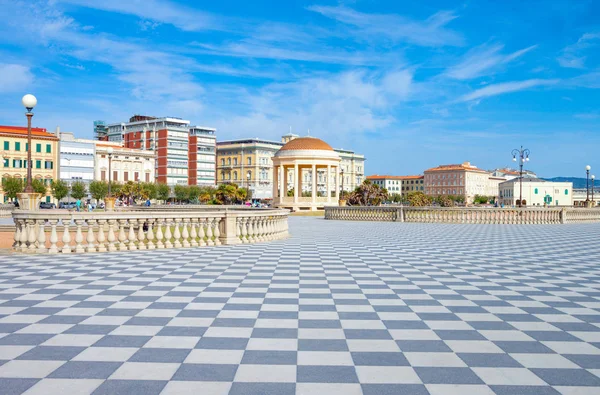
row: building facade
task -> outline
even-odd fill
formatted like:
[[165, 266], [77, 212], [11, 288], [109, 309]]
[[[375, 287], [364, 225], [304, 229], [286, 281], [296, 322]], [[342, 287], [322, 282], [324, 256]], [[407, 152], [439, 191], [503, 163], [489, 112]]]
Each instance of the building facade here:
[[425, 193], [432, 196], [447, 195], [464, 196], [465, 202], [469, 203], [473, 201], [475, 195], [490, 196], [498, 196], [498, 191], [497, 186], [502, 181], [502, 177], [494, 177], [488, 172], [470, 164], [470, 162], [465, 162], [460, 164], [443, 165], [429, 169], [424, 172], [424, 177]]
[[[517, 170], [509, 168], [499, 168], [491, 171], [491, 176], [503, 178], [506, 180], [509, 180], [520, 177], [520, 173], [518, 169]], [[537, 174], [532, 171], [523, 169], [523, 177], [528, 177], [537, 178]]]
[[424, 176], [417, 175], [413, 176], [402, 176], [380, 175], [373, 175], [365, 177], [375, 184], [387, 190], [389, 194], [399, 194], [403, 195], [417, 191], [424, 192]]
[[[49, 133], [43, 128], [32, 128], [32, 178], [42, 180], [47, 186], [47, 191], [46, 196], [42, 197], [43, 201], [51, 202], [53, 199], [50, 192], [50, 186], [53, 180], [58, 179], [58, 174], [57, 165], [59, 156], [58, 147], [58, 138], [55, 134]], [[2, 180], [9, 178], [22, 178], [25, 184], [27, 180], [27, 171], [28, 131], [26, 127], [10, 126], [0, 126], [0, 151], [2, 158]], [[5, 202], [7, 199], [0, 183], [0, 202]]]
[[59, 145], [60, 155], [59, 176], [62, 181], [71, 182], [79, 181], [87, 184], [93, 180], [95, 176], [95, 141], [91, 140], [76, 139], [72, 133], [62, 132], [57, 128], [57, 135], [60, 139]]
[[[259, 139], [257, 138], [217, 142], [217, 183], [235, 183], [242, 187], [248, 187], [252, 193], [253, 198], [260, 199], [273, 199], [273, 185], [274, 179], [272, 159], [277, 151], [287, 143], [300, 136], [291, 133], [283, 136], [281, 142]], [[348, 150], [333, 149], [341, 159], [340, 169], [344, 174], [343, 189], [349, 191], [354, 190], [364, 179], [364, 155], [357, 154]], [[326, 193], [327, 188], [334, 188], [336, 184], [335, 175], [328, 176], [323, 168], [317, 168], [317, 192]], [[312, 183], [312, 172], [309, 168], [302, 171], [303, 182], [303, 193], [309, 193]], [[294, 170], [290, 169], [287, 173], [288, 188], [292, 188], [294, 180]], [[340, 172], [339, 179], [341, 186], [342, 176]]]
[[[571, 182], [552, 182], [530, 177], [524, 177], [522, 184], [522, 197], [524, 206], [543, 206], [546, 204], [550, 206], [573, 206], [573, 190]], [[499, 185], [499, 193], [500, 203], [506, 206], [518, 206], [520, 197], [520, 178], [516, 178], [511, 180], [503, 182]]]
[[584, 188], [573, 189], [573, 205], [576, 207], [586, 207], [586, 199], [593, 202], [592, 206], [595, 207], [600, 206], [600, 188], [590, 186], [589, 190]]
[[110, 180], [115, 182], [124, 183], [129, 181], [138, 182], [154, 182], [155, 178], [155, 157], [153, 152], [127, 148], [114, 144], [110, 142], [96, 141], [95, 154], [95, 174], [94, 179], [102, 181], [109, 181], [109, 164], [108, 149], [110, 146], [113, 150], [110, 169], [112, 172]]
[[160, 118], [136, 115], [130, 118], [129, 122], [110, 124], [106, 126], [106, 132], [98, 135], [98, 139], [121, 144], [126, 148], [153, 152], [155, 156], [155, 174], [157, 182], [173, 185], [181, 184], [186, 185], [215, 185], [215, 165], [216, 129], [206, 127], [190, 126], [190, 121], [168, 117]]

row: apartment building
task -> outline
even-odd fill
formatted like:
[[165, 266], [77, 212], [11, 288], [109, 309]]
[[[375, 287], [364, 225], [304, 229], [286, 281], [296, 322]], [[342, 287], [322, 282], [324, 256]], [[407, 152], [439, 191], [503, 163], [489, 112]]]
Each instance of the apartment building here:
[[127, 122], [102, 125], [95, 124], [96, 139], [122, 144], [124, 148], [134, 149], [153, 152], [155, 157], [155, 181], [172, 185], [215, 185], [216, 129], [207, 127], [190, 126], [190, 121], [172, 117], [165, 117], [159, 118], [139, 115], [135, 115]]
[[87, 184], [93, 180], [95, 175], [95, 153], [96, 141], [92, 140], [80, 139], [75, 138], [74, 133], [62, 132], [57, 127], [56, 134], [60, 138], [59, 147], [60, 154], [59, 178], [64, 181], [69, 182], [81, 181]]
[[109, 164], [108, 149], [109, 147], [113, 149], [110, 169], [112, 172], [110, 179], [115, 182], [124, 183], [129, 181], [138, 182], [152, 182], [156, 179], [155, 172], [156, 168], [155, 163], [155, 157], [154, 152], [135, 149], [126, 148], [110, 142], [100, 141], [96, 141], [95, 148], [95, 155], [94, 170], [95, 168], [94, 180], [108, 181], [109, 177]]
[[[217, 142], [217, 184], [233, 182], [243, 187], [249, 188], [254, 199], [272, 199], [273, 181], [273, 167], [272, 158], [283, 145], [300, 136], [290, 133], [283, 136], [280, 142], [254, 138]], [[342, 158], [340, 170], [344, 170], [343, 179], [344, 190], [351, 191], [364, 180], [364, 156], [349, 150], [333, 149]], [[335, 176], [327, 176], [325, 170], [320, 170], [316, 173], [318, 178], [317, 190], [322, 193], [326, 192], [328, 182], [332, 191], [335, 186]], [[312, 174], [304, 172], [303, 192], [310, 192], [310, 187], [312, 180]], [[288, 172], [288, 189], [293, 188], [293, 170]], [[342, 185], [341, 175], [338, 185]]]
[[[28, 131], [26, 127], [12, 126], [0, 126], [0, 153], [2, 157], [2, 180], [9, 178], [22, 178], [25, 184], [27, 180], [27, 171]], [[51, 183], [58, 178], [57, 164], [59, 156], [58, 149], [58, 137], [54, 134], [48, 132], [43, 128], [32, 128], [32, 178], [42, 180], [48, 186], [46, 196], [41, 199], [48, 202], [52, 201], [50, 190]], [[0, 201], [4, 203], [8, 199], [4, 194], [0, 183]]]
[[522, 197], [524, 206], [542, 206], [546, 205], [553, 206], [572, 206], [574, 201], [573, 196], [573, 188], [571, 182], [552, 182], [530, 177], [523, 177], [521, 186], [520, 178], [516, 178], [503, 182], [499, 184], [499, 202], [506, 206], [518, 206], [521, 194], [521, 188], [522, 186]]
[[387, 189], [389, 194], [402, 194], [402, 195], [417, 191], [424, 192], [424, 176], [419, 175], [409, 176], [376, 175], [367, 176], [368, 180], [381, 187]]

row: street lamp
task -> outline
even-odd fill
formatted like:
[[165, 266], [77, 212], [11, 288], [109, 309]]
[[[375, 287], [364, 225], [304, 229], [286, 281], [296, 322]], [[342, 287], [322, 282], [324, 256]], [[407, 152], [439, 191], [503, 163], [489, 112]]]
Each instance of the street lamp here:
[[109, 164], [108, 165], [108, 197], [112, 197], [111, 190], [111, 178], [112, 174], [111, 163], [112, 159], [113, 149], [112, 147], [108, 147], [107, 149], [108, 159]]
[[343, 199], [344, 191], [344, 172], [343, 167], [340, 172], [341, 180], [341, 188], [340, 199]]
[[586, 205], [589, 204], [590, 199], [589, 198], [589, 178], [591, 167], [592, 166], [588, 165], [585, 167], [586, 171]]
[[32, 161], [31, 159], [32, 145], [31, 141], [32, 137], [31, 126], [31, 119], [33, 116], [32, 109], [36, 106], [37, 102], [36, 97], [30, 94], [25, 94], [22, 99], [22, 103], [27, 110], [26, 115], [28, 123], [28, 138], [27, 161], [27, 184], [25, 189], [25, 193], [33, 193], [34, 191], [32, 185]]
[[591, 187], [591, 196], [592, 206], [595, 206], [594, 197], [594, 185], [595, 175], [591, 175], [592, 186]]
[[513, 149], [511, 153], [513, 157], [513, 161], [517, 162], [517, 158], [519, 158], [519, 162], [520, 186], [520, 190], [519, 207], [522, 208], [522, 191], [523, 171], [523, 167], [524, 163], [529, 161], [530, 150], [524, 149], [521, 145], [520, 149]]

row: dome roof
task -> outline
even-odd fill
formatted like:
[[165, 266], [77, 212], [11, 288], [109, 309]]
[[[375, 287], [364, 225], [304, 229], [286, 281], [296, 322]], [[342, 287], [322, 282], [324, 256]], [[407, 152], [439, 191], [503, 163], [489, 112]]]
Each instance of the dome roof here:
[[296, 138], [286, 143], [279, 151], [304, 150], [314, 150], [333, 151], [333, 148], [328, 144], [322, 140], [314, 137], [306, 137], [302, 137]]

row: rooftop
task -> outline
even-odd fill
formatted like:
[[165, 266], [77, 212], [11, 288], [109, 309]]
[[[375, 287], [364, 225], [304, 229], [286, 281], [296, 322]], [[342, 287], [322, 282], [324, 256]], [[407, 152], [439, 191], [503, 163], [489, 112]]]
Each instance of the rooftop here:
[[302, 150], [315, 150], [334, 151], [332, 147], [324, 141], [318, 138], [310, 136], [302, 137], [295, 138], [286, 143], [279, 151]]
[[372, 180], [382, 180], [386, 179], [397, 180], [403, 180], [420, 179], [424, 177], [425, 176], [419, 175], [395, 176], [393, 175], [371, 175], [366, 177], [367, 179]]
[[444, 171], [451, 171], [453, 170], [468, 171], [485, 173], [489, 173], [486, 170], [480, 169], [470, 163], [470, 162], [466, 161], [461, 164], [454, 164], [442, 165], [432, 168], [425, 170], [425, 172]]
[[[0, 133], [5, 134], [10, 134], [15, 135], [19, 137], [26, 137], [28, 133], [27, 127], [15, 126], [10, 126], [0, 125]], [[51, 139], [58, 139], [56, 135], [48, 132], [45, 128], [38, 128], [32, 127], [32, 137], [41, 137]]]

